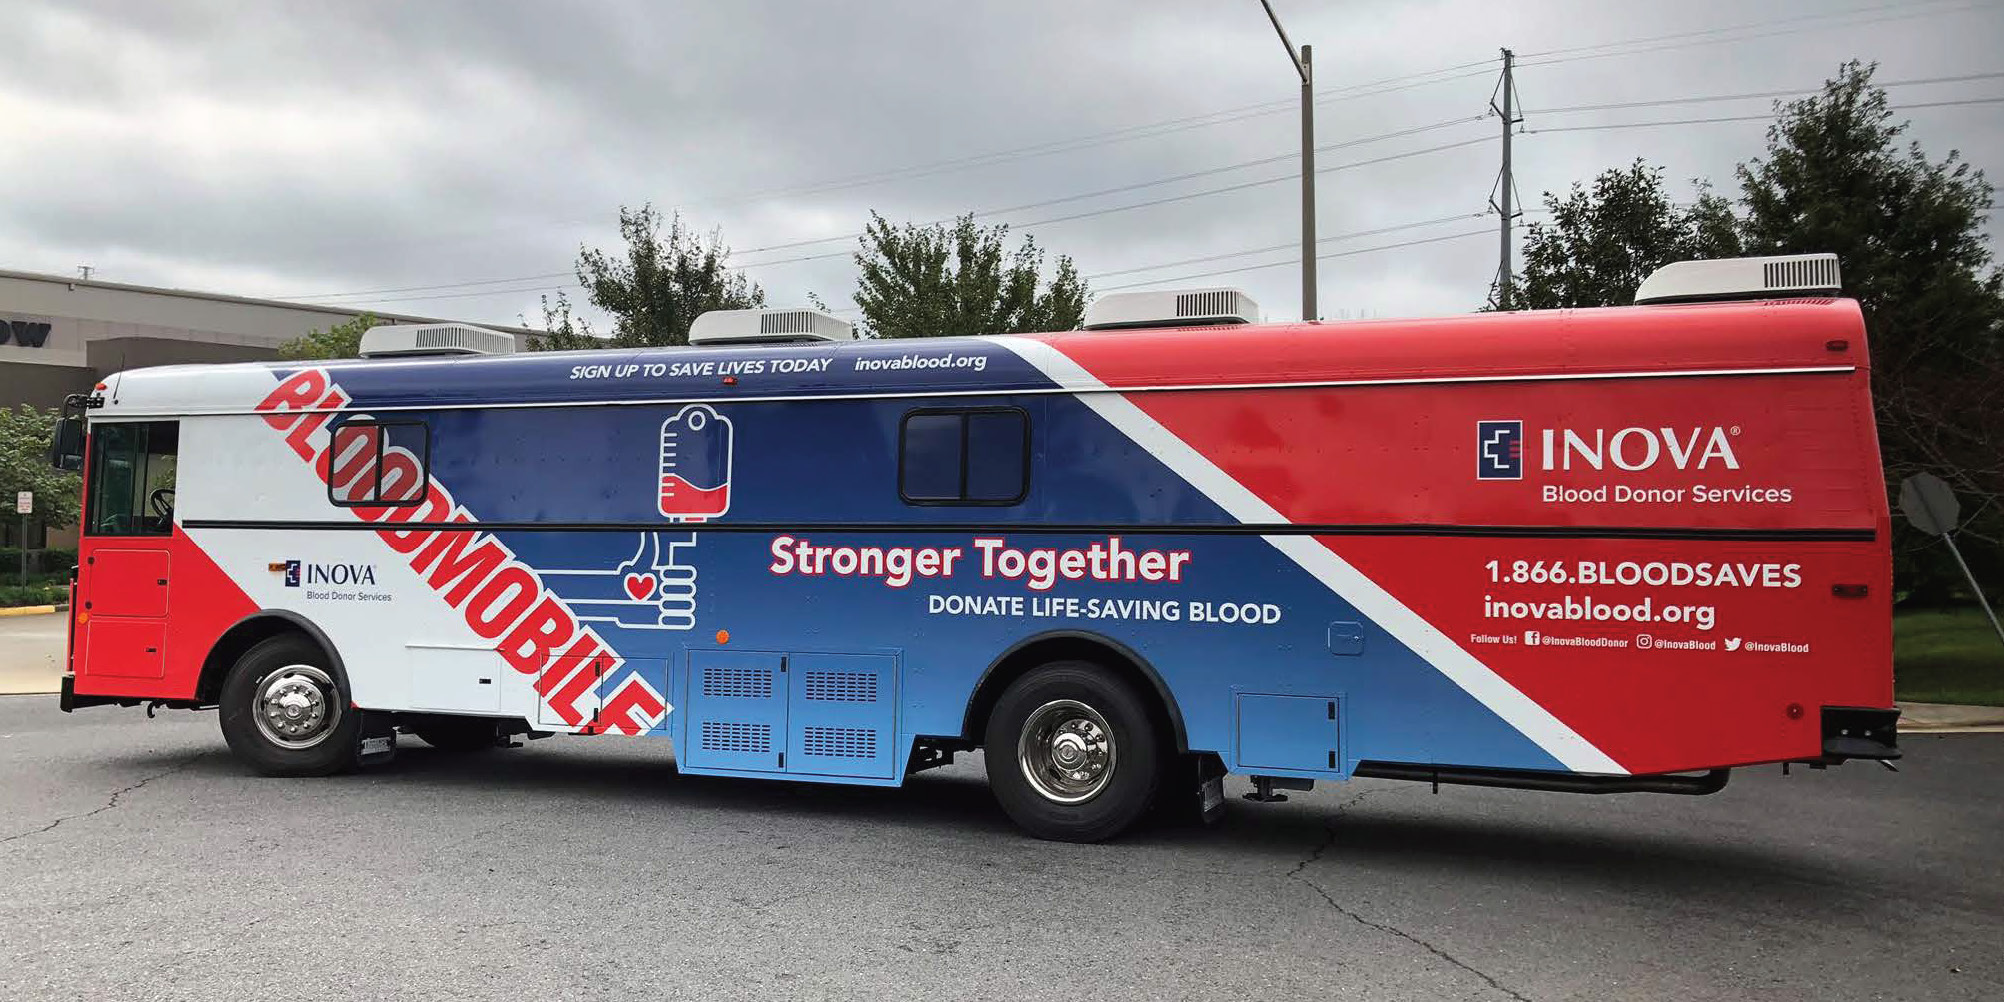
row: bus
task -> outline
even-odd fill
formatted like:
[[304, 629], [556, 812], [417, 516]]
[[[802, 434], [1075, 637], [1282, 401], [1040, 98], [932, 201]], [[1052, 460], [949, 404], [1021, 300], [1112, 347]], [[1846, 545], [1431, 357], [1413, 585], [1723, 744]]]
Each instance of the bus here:
[[1740, 765], [1894, 759], [1889, 529], [1860, 307], [1841, 295], [1834, 256], [1675, 263], [1648, 278], [1631, 307], [1334, 323], [1262, 323], [1245, 294], [1225, 289], [1101, 296], [1080, 332], [889, 341], [861, 339], [836, 318], [803, 310], [705, 313], [683, 347], [514, 354], [506, 336], [456, 325], [372, 330], [361, 359], [162, 367], [123, 372], [73, 399], [52, 443], [53, 462], [83, 471], [85, 500], [61, 705], [215, 709], [227, 744], [251, 770], [274, 776], [323, 775], [392, 759], [400, 737], [467, 752], [555, 734], [667, 738], [683, 774], [887, 786], [978, 749], [1001, 809], [1032, 836], [1086, 842], [1114, 837], [1153, 808], [1215, 818], [1228, 774], [1249, 777], [1250, 801], [1357, 776], [1567, 792], [1714, 793]]

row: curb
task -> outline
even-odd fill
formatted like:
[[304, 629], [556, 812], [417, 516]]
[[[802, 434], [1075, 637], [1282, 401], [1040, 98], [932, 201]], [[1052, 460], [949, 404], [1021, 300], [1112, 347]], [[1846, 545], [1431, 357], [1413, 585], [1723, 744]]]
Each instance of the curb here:
[[38, 605], [34, 606], [21, 606], [0, 608], [0, 617], [22, 616], [44, 614], [51, 614], [66, 610], [68, 606], [56, 605]]

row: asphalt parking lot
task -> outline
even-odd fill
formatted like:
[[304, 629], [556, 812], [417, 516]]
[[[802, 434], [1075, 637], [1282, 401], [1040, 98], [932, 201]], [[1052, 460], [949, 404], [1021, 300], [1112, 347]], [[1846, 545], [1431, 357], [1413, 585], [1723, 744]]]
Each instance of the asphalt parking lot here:
[[1153, 827], [1100, 847], [1036, 842], [1018, 835], [990, 800], [976, 759], [918, 777], [896, 791], [678, 777], [665, 743], [562, 737], [466, 758], [410, 747], [390, 767], [324, 781], [259, 779], [229, 757], [210, 714], [96, 708], [65, 717], [47, 696], [0, 696], [0, 927], [7, 939], [0, 998], [495, 998], [546, 997], [1446, 999], [1994, 999], [2004, 995], [2004, 735], [1910, 736], [1903, 774], [1860, 763], [1825, 772], [1752, 770], [1713, 798], [1539, 794], [1357, 781], [1265, 806], [1239, 802], [1215, 829]]

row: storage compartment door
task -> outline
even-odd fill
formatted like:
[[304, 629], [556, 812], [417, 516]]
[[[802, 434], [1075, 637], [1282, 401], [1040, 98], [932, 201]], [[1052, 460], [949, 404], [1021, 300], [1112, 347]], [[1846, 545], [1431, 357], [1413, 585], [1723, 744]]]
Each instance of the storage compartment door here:
[[510, 670], [497, 651], [490, 649], [413, 645], [406, 648], [410, 674], [411, 709], [496, 715], [500, 709], [500, 682]]
[[784, 655], [769, 652], [700, 650], [689, 652], [688, 693], [680, 711], [687, 714], [687, 738], [679, 752], [684, 765], [700, 769], [726, 769], [776, 772], [784, 769], [788, 695], [782, 674]]
[[84, 674], [89, 676], [146, 679], [162, 679], [165, 671], [164, 649], [167, 621], [157, 618], [139, 618], [93, 615], [85, 624], [85, 649], [87, 661]]
[[1256, 773], [1265, 770], [1330, 773], [1340, 771], [1343, 761], [1340, 746], [1339, 700], [1335, 697], [1240, 694], [1237, 701], [1237, 764], [1241, 771]]
[[897, 657], [888, 655], [810, 654], [791, 654], [787, 674], [790, 690], [787, 772], [794, 774], [887, 779], [894, 777]]

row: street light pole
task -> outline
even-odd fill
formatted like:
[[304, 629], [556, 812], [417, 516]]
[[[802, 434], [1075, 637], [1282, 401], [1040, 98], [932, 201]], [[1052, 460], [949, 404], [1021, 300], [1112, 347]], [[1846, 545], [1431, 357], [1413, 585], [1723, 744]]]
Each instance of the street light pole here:
[[1260, 0], [1301, 79], [1302, 168], [1301, 172], [1302, 280], [1302, 320], [1318, 320], [1316, 260], [1317, 249], [1315, 195], [1312, 47], [1304, 44], [1297, 50], [1289, 38], [1268, 0]]

